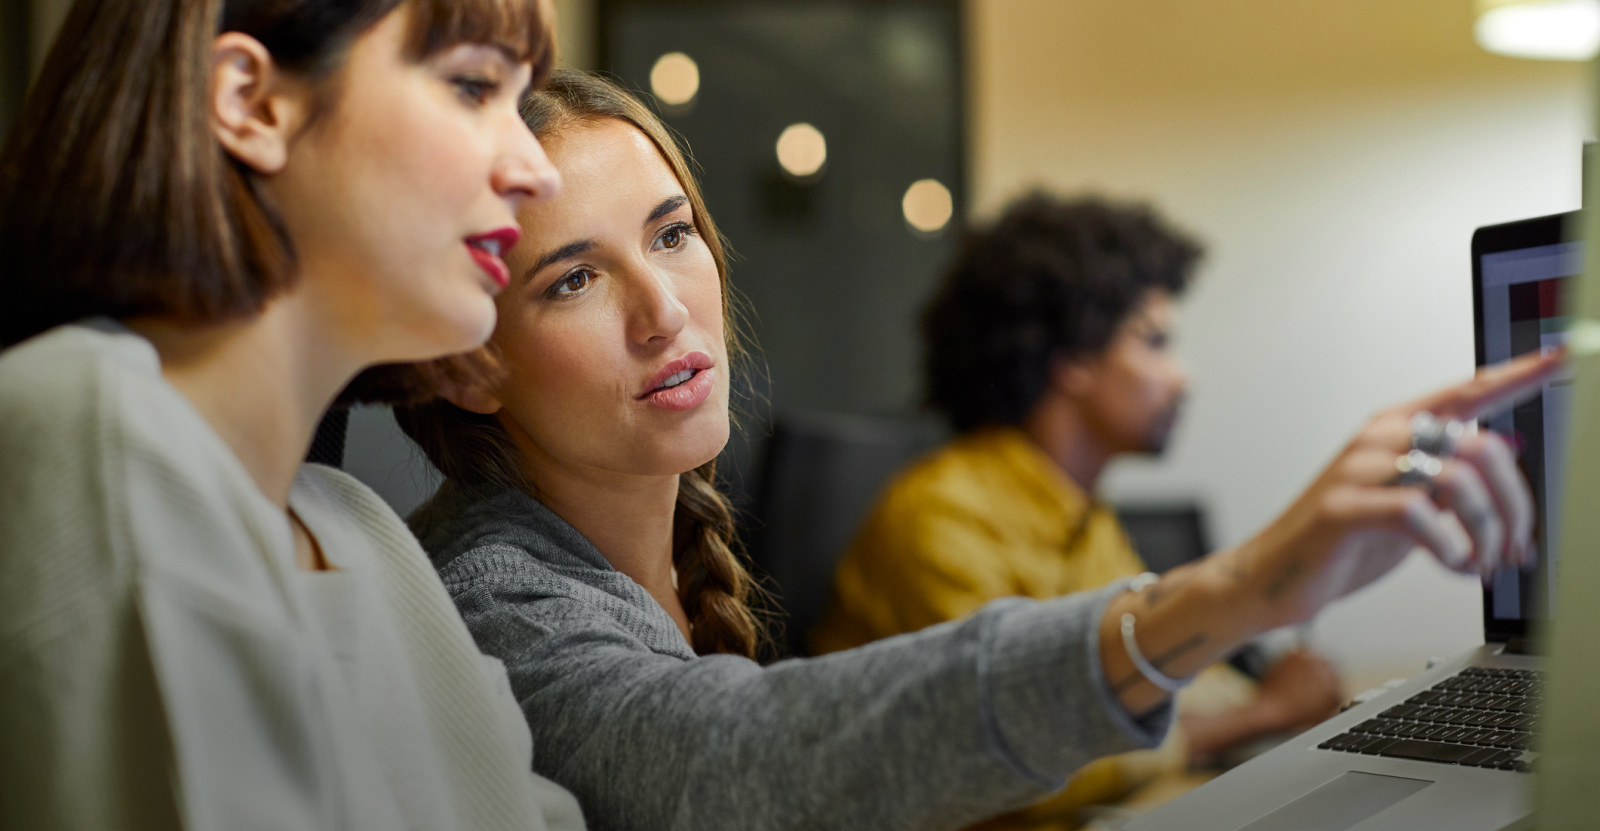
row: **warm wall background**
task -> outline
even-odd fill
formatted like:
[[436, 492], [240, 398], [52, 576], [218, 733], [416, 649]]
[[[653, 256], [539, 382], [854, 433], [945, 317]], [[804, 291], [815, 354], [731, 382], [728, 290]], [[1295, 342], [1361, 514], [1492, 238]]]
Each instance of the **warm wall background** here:
[[[1580, 65], [1521, 61], [1488, 55], [1471, 40], [1471, 0], [1206, 0], [973, 0], [969, 7], [974, 214], [988, 217], [1007, 197], [1036, 184], [1068, 192], [1088, 189], [1151, 201], [1209, 245], [1207, 264], [1185, 305], [1178, 339], [1194, 382], [1191, 404], [1166, 460], [1121, 465], [1111, 476], [1106, 494], [1116, 498], [1198, 497], [1209, 506], [1216, 543], [1235, 545], [1278, 512], [1373, 410], [1472, 373], [1469, 238], [1476, 226], [1577, 208], [1580, 201], [1580, 147], [1588, 132], [1586, 74]], [[1377, 588], [1330, 611], [1315, 625], [1314, 642], [1341, 662], [1356, 682], [1419, 671], [1426, 656], [1455, 653], [1482, 641], [1478, 586], [1416, 557]]]

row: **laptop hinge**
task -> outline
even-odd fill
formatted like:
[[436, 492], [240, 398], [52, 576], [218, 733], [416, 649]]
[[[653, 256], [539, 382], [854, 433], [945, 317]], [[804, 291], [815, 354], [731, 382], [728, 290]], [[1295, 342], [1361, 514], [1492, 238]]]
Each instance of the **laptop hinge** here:
[[1539, 654], [1533, 639], [1520, 636], [1514, 636], [1508, 638], [1500, 654], [1527, 655]]

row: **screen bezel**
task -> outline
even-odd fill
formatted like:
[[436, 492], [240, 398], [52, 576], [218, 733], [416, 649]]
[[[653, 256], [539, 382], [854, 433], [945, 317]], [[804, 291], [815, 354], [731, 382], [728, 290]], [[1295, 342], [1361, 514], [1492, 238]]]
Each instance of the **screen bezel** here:
[[[1572, 230], [1581, 212], [1574, 211], [1478, 228], [1473, 234], [1471, 246], [1472, 272], [1472, 293], [1474, 321], [1476, 366], [1480, 368], [1486, 365], [1486, 349], [1484, 324], [1482, 259], [1484, 255], [1572, 241], [1575, 237]], [[1483, 588], [1483, 614], [1486, 643], [1505, 642], [1515, 638], [1526, 638], [1530, 634], [1527, 620], [1496, 619], [1493, 615], [1493, 586]]]

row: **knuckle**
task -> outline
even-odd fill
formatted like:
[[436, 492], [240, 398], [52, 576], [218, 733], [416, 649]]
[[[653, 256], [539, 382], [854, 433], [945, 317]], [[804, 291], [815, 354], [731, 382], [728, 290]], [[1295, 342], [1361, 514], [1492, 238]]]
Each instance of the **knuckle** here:
[[1356, 478], [1371, 463], [1364, 453], [1352, 453], [1342, 456], [1335, 468], [1340, 480], [1348, 480]]
[[1457, 458], [1471, 460], [1481, 458], [1485, 453], [1487, 446], [1487, 440], [1480, 435], [1465, 435], [1456, 441], [1453, 455]]
[[1426, 494], [1417, 490], [1412, 490], [1400, 499], [1395, 501], [1395, 514], [1397, 518], [1406, 518], [1412, 516], [1425, 516], [1433, 512], [1434, 506], [1432, 499]]
[[1316, 513], [1322, 520], [1337, 522], [1342, 521], [1348, 512], [1349, 499], [1343, 492], [1343, 488], [1335, 488], [1328, 491], [1319, 497], [1316, 503]]

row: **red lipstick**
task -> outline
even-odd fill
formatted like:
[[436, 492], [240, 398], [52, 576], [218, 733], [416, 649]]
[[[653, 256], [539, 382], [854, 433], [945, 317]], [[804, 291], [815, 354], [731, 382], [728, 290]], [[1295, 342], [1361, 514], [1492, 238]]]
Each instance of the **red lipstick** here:
[[515, 245], [520, 236], [520, 231], [513, 227], [505, 227], [488, 233], [465, 238], [464, 242], [472, 258], [495, 282], [502, 290], [509, 285], [510, 273], [502, 257], [505, 252]]

